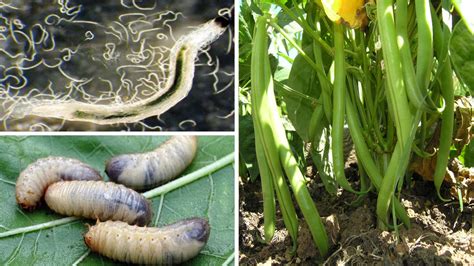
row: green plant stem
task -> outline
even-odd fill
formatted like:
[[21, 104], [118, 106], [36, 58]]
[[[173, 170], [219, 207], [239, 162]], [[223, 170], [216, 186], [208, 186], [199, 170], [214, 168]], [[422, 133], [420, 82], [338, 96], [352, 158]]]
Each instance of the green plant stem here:
[[436, 11], [432, 5], [431, 3], [430, 5], [430, 9], [432, 17], [433, 29], [433, 38], [434, 44], [433, 42], [435, 56], [439, 59], [440, 59], [439, 54], [443, 49], [445, 42], [443, 38], [443, 31], [441, 25], [441, 23], [437, 15]]
[[274, 80], [278, 93], [287, 94], [285, 95], [292, 96], [296, 96], [303, 100], [307, 101], [310, 104], [314, 107], [317, 105], [321, 104], [321, 100], [317, 99], [293, 89], [287, 85], [281, 82]]
[[195, 181], [216, 171], [234, 162], [234, 151], [233, 153], [228, 154], [214, 162], [199, 169], [191, 173], [179, 178], [172, 181], [164, 185], [148, 191], [142, 194], [144, 197], [150, 199], [160, 195], [165, 194], [171, 191], [181, 187]]
[[387, 87], [389, 106], [392, 113], [396, 129], [398, 140], [401, 144], [404, 147], [409, 138], [410, 129], [413, 122], [413, 117], [408, 106], [407, 96], [403, 79], [401, 60], [396, 38], [396, 34], [394, 22], [393, 9], [391, 0], [379, 0], [376, 2], [377, 6], [377, 15], [378, 25], [383, 52], [384, 63], [387, 76]]
[[[266, 243], [270, 243], [273, 237], [275, 231], [276, 211], [276, 203], [274, 197], [274, 190], [272, 172], [267, 162], [266, 154], [264, 150], [263, 145], [261, 125], [256, 125], [260, 122], [255, 121], [258, 119], [255, 114], [254, 117], [254, 125], [255, 139], [256, 155], [259, 169], [262, 193], [263, 203], [264, 227], [264, 239]], [[253, 103], [252, 106], [256, 106]], [[254, 114], [256, 113], [254, 109]]]
[[231, 264], [234, 261], [235, 255], [234, 251], [223, 263], [222, 266], [226, 266]]
[[[332, 89], [326, 74], [323, 77], [322, 73], [317, 72], [318, 79], [319, 79], [322, 90], [321, 99], [322, 97], [323, 106], [326, 117], [328, 121], [332, 121], [332, 102], [331, 97]], [[321, 48], [321, 44], [313, 40], [313, 51], [315, 63], [320, 65], [320, 66], [324, 71], [323, 58]], [[320, 18], [317, 11], [315, 11], [315, 24], [319, 23]], [[314, 31], [319, 39], [320, 33], [319, 31]]]
[[418, 43], [417, 52], [416, 73], [419, 86], [424, 89], [428, 87], [429, 82], [431, 74], [433, 63], [433, 26], [431, 16], [430, 8], [430, 4], [429, 0], [416, 0], [415, 3], [416, 16], [418, 29]]
[[[355, 109], [349, 99], [347, 98], [345, 102], [347, 118], [351, 136], [354, 143], [355, 149], [360, 162], [365, 170], [375, 188], [379, 191], [382, 185], [383, 177], [373, 158], [367, 145], [364, 139], [361, 128], [360, 123], [356, 115]], [[398, 216], [407, 227], [410, 227], [410, 221], [408, 215], [406, 211], [398, 200], [394, 199], [393, 201], [395, 205], [396, 212]]]
[[[286, 132], [280, 119], [273, 88], [273, 80], [271, 76], [270, 64], [266, 50], [267, 41], [259, 41], [259, 43], [255, 43], [254, 49], [258, 45], [261, 49], [255, 50], [253, 56], [258, 55], [262, 56], [261, 60], [251, 63], [256, 66], [256, 72], [252, 71], [252, 81], [262, 82], [257, 89], [258, 95], [259, 103], [264, 103], [269, 105], [265, 113], [261, 113], [262, 117], [265, 117], [268, 122], [269, 129], [273, 132], [273, 139], [278, 149], [278, 154], [280, 163], [286, 174], [290, 182], [295, 198], [308, 225], [314, 241], [320, 252], [324, 257], [328, 251], [328, 241], [325, 229], [315, 205], [309, 193], [303, 176], [296, 160], [293, 154], [286, 136]], [[267, 17], [259, 17], [257, 20], [257, 30], [264, 27], [266, 22]], [[284, 216], [284, 221], [290, 233], [296, 223], [290, 220], [285, 220], [285, 213]], [[272, 26], [279, 26], [270, 21]], [[288, 218], [293, 219], [290, 215]], [[294, 204], [290, 202], [287, 204]]]
[[443, 93], [443, 96], [446, 102], [446, 107], [441, 117], [442, 121], [441, 126], [441, 134], [439, 138], [439, 147], [435, 170], [433, 178], [437, 193], [439, 198], [443, 199], [440, 193], [441, 185], [443, 182], [446, 172], [453, 133], [454, 119], [454, 93], [451, 63], [448, 58], [441, 72], [441, 85]]
[[[369, 129], [373, 130], [375, 136], [376, 142], [380, 144], [385, 152], [389, 149], [388, 142], [383, 138], [380, 126], [374, 126], [378, 124], [379, 118], [378, 120], [379, 113], [377, 113], [377, 109], [378, 103], [374, 101], [373, 91], [373, 87], [371, 80], [371, 72], [369, 69], [370, 64], [369, 60], [368, 55], [365, 51], [361, 51], [362, 63], [362, 67], [365, 74], [361, 82], [362, 86], [362, 91], [364, 99], [362, 112], [364, 112], [360, 116], [363, 120], [366, 115], [367, 117], [367, 123], [363, 123], [365, 130]], [[359, 31], [360, 46], [365, 47], [369, 46], [364, 42], [364, 33], [361, 31]]]
[[440, 84], [446, 104], [445, 110], [443, 112], [441, 117], [442, 121], [441, 126], [441, 132], [439, 140], [439, 148], [436, 161], [435, 171], [433, 177], [436, 190], [439, 198], [445, 200], [440, 193], [440, 189], [446, 173], [453, 134], [454, 120], [454, 93], [451, 62], [450, 62], [449, 57], [443, 64], [443, 68], [441, 69]]
[[[426, 91], [427, 84], [425, 82], [420, 85], [420, 78], [417, 78], [413, 64], [413, 60], [411, 54], [410, 43], [407, 30], [408, 26], [408, 4], [406, 0], [397, 0], [396, 26], [398, 37], [398, 44], [400, 51], [403, 74], [409, 100], [416, 108], [420, 108], [427, 112], [437, 112], [436, 108], [429, 97]], [[429, 41], [428, 27], [424, 24], [418, 24], [419, 31], [426, 33], [418, 36], [418, 55], [417, 59], [419, 68], [423, 65], [420, 61], [424, 61], [424, 69], [430, 60], [426, 57], [432, 57], [432, 34], [431, 37], [431, 41]], [[431, 46], [431, 56], [428, 49], [425, 54], [421, 48], [427, 49]], [[427, 71], [425, 69], [421, 70], [419, 71]], [[429, 105], [427, 101], [431, 101]]]
[[395, 190], [400, 174], [403, 175], [408, 164], [403, 163], [410, 158], [409, 157], [412, 143], [415, 135], [411, 130], [417, 127], [418, 123], [414, 118], [409, 108], [405, 85], [403, 81], [403, 73], [401, 60], [396, 38], [392, 0], [377, 0], [377, 15], [378, 25], [383, 52], [384, 64], [386, 71], [387, 79], [386, 83], [388, 103], [389, 110], [394, 120], [397, 136], [397, 142], [384, 175], [378, 195], [377, 204], [377, 216], [385, 225], [389, 225], [387, 215]]
[[326, 53], [332, 57], [334, 57], [334, 52], [332, 48], [315, 32], [305, 19], [301, 19], [283, 3], [281, 1], [277, 1], [277, 4], [281, 7], [283, 11], [302, 27], [304, 31], [308, 33], [326, 52]]
[[[267, 30], [267, 16], [258, 17], [254, 38], [254, 44], [252, 52], [251, 70], [252, 90], [252, 103], [254, 124], [256, 136], [256, 144], [262, 144], [257, 149], [257, 157], [259, 165], [259, 169], [263, 169], [262, 173], [271, 178], [262, 185], [262, 190], [266, 190], [264, 197], [264, 206], [267, 210], [266, 213], [264, 209], [264, 217], [266, 241], [270, 241], [269, 234], [273, 235], [275, 218], [273, 197], [274, 189], [276, 193], [285, 225], [293, 239], [294, 249], [296, 249], [296, 245], [298, 225], [297, 215], [286, 183], [284, 177], [282, 166], [280, 162], [278, 150], [278, 143], [279, 137], [275, 131], [276, 117], [278, 117], [278, 110], [274, 102], [273, 79], [271, 73], [267, 47], [268, 39]], [[271, 174], [266, 174], [268, 168]]]
[[280, 148], [280, 156], [282, 164], [285, 165], [285, 171], [290, 181], [291, 187], [295, 196], [295, 198], [309, 228], [313, 239], [320, 252], [323, 257], [327, 255], [329, 248], [327, 234], [324, 225], [306, 186], [306, 182], [301, 171], [298, 167], [298, 163], [291, 152], [288, 141], [286, 141], [285, 145]]
[[440, 72], [439, 79], [441, 91], [444, 99], [446, 103], [446, 107], [441, 116], [442, 121], [441, 126], [441, 132], [439, 140], [439, 149], [437, 157], [435, 170], [433, 178], [436, 190], [439, 198], [446, 201], [440, 194], [440, 189], [445, 176], [449, 157], [450, 148], [452, 141], [454, 122], [454, 102], [453, 73], [448, 51], [449, 42], [451, 35], [451, 27], [452, 19], [449, 12], [451, 5], [451, 1], [442, 0], [443, 16], [443, 22], [442, 29], [438, 21], [434, 20], [435, 28], [435, 35], [437, 39], [442, 41], [440, 46], [434, 47], [438, 49], [436, 52], [439, 63], [439, 67], [438, 72]]
[[270, 20], [269, 22], [271, 26], [275, 29], [293, 46], [301, 55], [316, 72], [322, 74], [320, 75], [325, 76], [325, 72], [324, 71], [320, 66], [315, 64], [315, 63], [291, 37], [287, 34], [285, 30], [284, 30], [276, 23]]
[[66, 224], [79, 220], [81, 218], [75, 217], [65, 217], [67, 218], [63, 218], [56, 220], [31, 226], [23, 227], [10, 230], [3, 232], [0, 233], [0, 238], [3, 238], [19, 234], [23, 234], [54, 227]]
[[367, 127], [372, 128], [369, 124], [371, 119], [368, 119], [367, 112], [366, 114], [365, 109], [361, 100], [359, 97], [359, 92], [357, 86], [357, 84], [354, 84], [354, 80], [356, 80], [353, 76], [349, 75], [347, 75], [348, 95], [352, 100], [353, 104], [354, 102], [360, 118], [363, 124], [369, 126]]
[[80, 264], [78, 263], [80, 263], [90, 254], [91, 250], [89, 248], [87, 251], [72, 264], [72, 266], [76, 266]]
[[357, 193], [351, 186], [345, 177], [344, 168], [345, 164], [344, 157], [344, 143], [343, 139], [344, 129], [344, 118], [345, 110], [344, 106], [346, 87], [346, 73], [344, 64], [345, 60], [344, 51], [344, 30], [343, 25], [334, 23], [335, 56], [334, 82], [333, 103], [333, 116], [331, 136], [332, 138], [332, 149], [334, 168], [334, 174], [339, 185], [350, 192]]
[[381, 153], [387, 149], [387, 144], [382, 135], [381, 128], [380, 130], [381, 124], [376, 115], [370, 115], [370, 112], [365, 112], [369, 109], [367, 106], [374, 103], [368, 103], [370, 100], [365, 99], [363, 104], [361, 101], [358, 94], [357, 81], [352, 75], [348, 75], [348, 93], [352, 102], [356, 104], [356, 112], [361, 121], [361, 124], [364, 125], [364, 137], [366, 141], [374, 151]]
[[385, 173], [380, 189], [377, 200], [377, 206], [376, 211], [378, 218], [389, 227], [389, 222], [386, 214], [389, 212], [390, 203], [393, 202], [395, 190], [399, 179], [403, 177], [408, 167], [411, 156], [411, 147], [417, 131], [418, 124], [421, 119], [422, 110], [418, 109], [414, 119], [417, 121], [413, 124], [408, 136], [407, 142], [403, 146], [400, 141], [397, 141], [395, 148]]

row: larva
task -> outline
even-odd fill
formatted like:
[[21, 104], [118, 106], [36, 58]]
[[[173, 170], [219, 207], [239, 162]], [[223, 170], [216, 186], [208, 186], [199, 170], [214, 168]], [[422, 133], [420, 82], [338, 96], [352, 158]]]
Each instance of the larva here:
[[48, 187], [45, 196], [45, 200], [48, 206], [57, 213], [70, 216], [77, 216], [96, 219], [103, 221], [110, 220], [119, 220], [130, 224], [134, 224], [142, 226], [148, 224], [152, 216], [150, 205], [147, 199], [137, 192], [121, 185], [110, 182], [98, 181], [70, 181], [66, 182], [58, 182]]
[[169, 76], [164, 87], [159, 89], [156, 93], [145, 99], [140, 100], [128, 103], [123, 103], [101, 104], [80, 102], [75, 100], [40, 100], [26, 103], [19, 102], [10, 106], [8, 112], [13, 117], [18, 118], [22, 118], [26, 116], [36, 116], [62, 119], [72, 121], [81, 121], [104, 125], [122, 123], [130, 123], [139, 121], [151, 116], [158, 116], [171, 108], [187, 96], [192, 87], [195, 68], [195, 62], [201, 50], [216, 40], [224, 33], [229, 22], [225, 17], [219, 17], [201, 25], [191, 32], [178, 39], [170, 52]]
[[152, 152], [137, 154], [127, 154], [114, 157], [107, 161], [105, 171], [112, 181], [123, 184], [128, 187], [139, 190], [141, 190], [155, 187], [168, 181], [180, 174], [192, 161], [195, 156], [197, 148], [197, 138], [194, 136], [173, 136]]
[[37, 207], [48, 186], [55, 182], [62, 180], [100, 180], [102, 179], [99, 173], [94, 169], [88, 165], [78, 160], [69, 158], [59, 157], [45, 157], [47, 158], [42, 158], [31, 164], [24, 170], [20, 174], [16, 183], [16, 199], [18, 203], [22, 208], [31, 210]]
[[115, 260], [129, 263], [146, 264], [164, 264], [168, 265], [181, 263], [195, 257], [205, 245], [209, 237], [210, 231], [210, 226], [206, 220], [199, 218], [191, 218], [169, 225], [160, 228], [131, 226], [125, 223], [109, 221], [97, 224], [91, 227], [84, 237], [86, 245], [93, 251]]

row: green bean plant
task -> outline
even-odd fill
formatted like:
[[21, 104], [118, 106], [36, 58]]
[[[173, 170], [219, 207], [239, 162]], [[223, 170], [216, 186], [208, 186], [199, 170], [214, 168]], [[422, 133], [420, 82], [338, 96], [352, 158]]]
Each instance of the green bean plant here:
[[[401, 224], [410, 228], [410, 219], [401, 202], [401, 191], [411, 182], [413, 173], [424, 173], [433, 183], [440, 200], [453, 200], [452, 196], [440, 190], [447, 175], [447, 168], [453, 157], [466, 156], [464, 152], [472, 135], [472, 123], [474, 83], [468, 69], [474, 70], [474, 48], [473, 21], [469, 19], [459, 1], [399, 0], [356, 1], [334, 0], [242, 0], [240, 4], [240, 78], [240, 172], [242, 177], [250, 177], [250, 182], [260, 177], [263, 199], [265, 241], [270, 242], [275, 230], [276, 203], [295, 246], [298, 232], [298, 213], [302, 214], [311, 232], [314, 241], [322, 256], [328, 253], [328, 240], [324, 226], [308, 190], [302, 170], [303, 155], [299, 150], [303, 142], [311, 144], [309, 153], [329, 194], [335, 195], [340, 188], [362, 197], [371, 192], [377, 195], [376, 213], [379, 228], [396, 231]], [[359, 181], [350, 183], [345, 175], [345, 150], [348, 137], [353, 142], [359, 166]], [[454, 180], [453, 188], [458, 196], [461, 212], [463, 202], [473, 185]], [[434, 167], [428, 169], [419, 169], [417, 161], [424, 160]], [[453, 139], [464, 139], [461, 145], [454, 145]], [[458, 135], [460, 120], [465, 134]], [[462, 99], [463, 107], [457, 104], [457, 99]]]

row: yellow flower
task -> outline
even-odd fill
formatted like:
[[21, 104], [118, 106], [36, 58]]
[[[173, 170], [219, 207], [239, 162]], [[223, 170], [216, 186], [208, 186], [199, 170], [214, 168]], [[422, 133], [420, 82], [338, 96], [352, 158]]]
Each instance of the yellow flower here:
[[331, 20], [338, 23], [343, 23], [347, 25], [352, 28], [358, 28], [367, 24], [367, 16], [365, 10], [365, 0], [321, 0], [324, 9], [326, 14], [329, 18]]

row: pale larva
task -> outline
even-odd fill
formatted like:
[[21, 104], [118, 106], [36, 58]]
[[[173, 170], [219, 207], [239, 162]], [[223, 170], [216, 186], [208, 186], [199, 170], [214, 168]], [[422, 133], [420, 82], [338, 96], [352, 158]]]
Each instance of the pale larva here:
[[152, 188], [169, 181], [181, 173], [192, 161], [195, 156], [197, 148], [197, 138], [194, 136], [174, 136], [165, 142], [152, 152], [137, 154], [127, 154], [114, 157], [107, 161], [105, 171], [112, 181], [123, 184], [128, 187], [139, 190]]
[[88, 165], [78, 160], [69, 158], [57, 157], [48, 157], [37, 160], [20, 173], [16, 183], [16, 199], [18, 203], [22, 208], [31, 210], [37, 207], [47, 187], [53, 183], [62, 180], [100, 180], [102, 179], [99, 173], [94, 169]]
[[69, 181], [67, 182], [58, 182], [48, 187], [45, 196], [45, 200], [48, 206], [57, 213], [70, 216], [77, 216], [96, 219], [103, 221], [110, 220], [119, 220], [131, 224], [136, 224], [142, 226], [148, 224], [152, 216], [150, 205], [147, 199], [139, 193], [122, 185], [116, 184], [111, 182], [97, 181]]
[[112, 259], [128, 263], [147, 264], [164, 264], [168, 265], [181, 263], [195, 257], [205, 245], [209, 237], [210, 229], [208, 222], [200, 218], [191, 218], [169, 225], [160, 228], [131, 226], [125, 223], [108, 221], [90, 227], [84, 238], [86, 245], [92, 250]]

